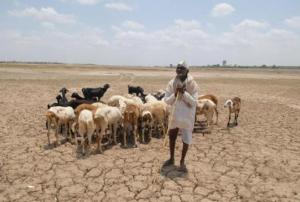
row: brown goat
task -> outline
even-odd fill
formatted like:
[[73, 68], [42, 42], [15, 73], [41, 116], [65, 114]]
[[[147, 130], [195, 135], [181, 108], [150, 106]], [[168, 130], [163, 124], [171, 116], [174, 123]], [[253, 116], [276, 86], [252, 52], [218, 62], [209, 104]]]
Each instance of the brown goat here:
[[198, 100], [204, 99], [208, 99], [212, 101], [216, 106], [214, 109], [214, 110], [216, 114], [216, 122], [215, 124], [219, 123], [218, 122], [218, 111], [217, 109], [218, 101], [217, 97], [211, 94], [206, 94], [208, 95], [202, 95], [198, 97]]
[[53, 123], [55, 130], [55, 132], [56, 142], [58, 143], [59, 142], [58, 133], [59, 128], [58, 127], [58, 118], [55, 114], [54, 112], [48, 111], [46, 113], [46, 125], [48, 130], [47, 135], [48, 139], [48, 143], [50, 146], [50, 130]]
[[77, 119], [81, 111], [85, 109], [88, 110], [95, 112], [97, 109], [97, 107], [91, 104], [82, 104], [77, 107], [76, 108], [74, 111], [74, 112], [76, 116]]
[[231, 114], [233, 113], [235, 114], [235, 118], [234, 123], [237, 127], [238, 124], [237, 119], [238, 118], [241, 106], [241, 99], [239, 97], [235, 97], [231, 99], [230, 99], [225, 102], [224, 107], [229, 107], [229, 119], [227, 125], [227, 127], [229, 127], [231, 118]]
[[124, 112], [123, 117], [124, 135], [124, 147], [128, 146], [127, 145], [126, 141], [127, 137], [127, 135], [130, 135], [131, 131], [133, 131], [134, 141], [135, 146], [137, 142], [136, 140], [137, 138], [137, 134], [138, 120], [140, 116], [140, 110], [137, 104], [127, 104], [125, 109]]

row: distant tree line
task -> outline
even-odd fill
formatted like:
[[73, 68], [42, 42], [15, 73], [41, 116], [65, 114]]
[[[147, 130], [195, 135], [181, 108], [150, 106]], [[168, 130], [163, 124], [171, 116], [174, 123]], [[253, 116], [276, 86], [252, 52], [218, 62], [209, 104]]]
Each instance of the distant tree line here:
[[0, 61], [0, 63], [10, 63], [25, 64], [64, 64], [66, 63], [56, 62], [48, 62], [34, 61]]
[[237, 68], [241, 68], [248, 69], [253, 68], [270, 69], [300, 69], [300, 66], [285, 66], [269, 65], [255, 65], [251, 66], [239, 65], [230, 65], [222, 66], [219, 64], [215, 64], [213, 65], [197, 66], [191, 66], [194, 68], [233, 68], [231, 69]]

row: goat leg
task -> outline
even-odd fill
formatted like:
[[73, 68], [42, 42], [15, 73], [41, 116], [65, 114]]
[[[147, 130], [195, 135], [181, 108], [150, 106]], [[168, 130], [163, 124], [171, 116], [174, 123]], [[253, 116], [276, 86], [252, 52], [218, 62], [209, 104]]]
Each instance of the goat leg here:
[[48, 136], [48, 145], [50, 145], [50, 127], [48, 127], [47, 138]]
[[85, 155], [85, 149], [86, 141], [85, 143], [85, 138], [83, 135], [81, 143], [82, 145], [82, 154]]
[[239, 114], [238, 110], [236, 113], [235, 111], [235, 123], [236, 127], [238, 124], [237, 120], [238, 116], [238, 112]]
[[217, 126], [218, 122], [218, 112], [217, 108], [213, 109], [215, 110], [216, 116], [216, 121], [215, 123]]
[[100, 129], [96, 128], [96, 137], [97, 147], [96, 151], [99, 152], [100, 146], [100, 139], [99, 134], [100, 136], [99, 131], [99, 130]]
[[117, 130], [118, 124], [113, 124], [113, 134], [114, 144], [117, 144], [117, 138], [116, 140]]
[[142, 142], [145, 143], [145, 125], [142, 130]]
[[134, 144], [134, 146], [137, 147], [137, 128], [135, 124], [133, 127]]
[[230, 123], [231, 117], [231, 113], [229, 111], [229, 119], [227, 125], [228, 128]]
[[127, 145], [126, 143], [127, 135], [127, 130], [128, 130], [127, 126], [124, 126], [123, 140], [124, 147], [128, 146]]

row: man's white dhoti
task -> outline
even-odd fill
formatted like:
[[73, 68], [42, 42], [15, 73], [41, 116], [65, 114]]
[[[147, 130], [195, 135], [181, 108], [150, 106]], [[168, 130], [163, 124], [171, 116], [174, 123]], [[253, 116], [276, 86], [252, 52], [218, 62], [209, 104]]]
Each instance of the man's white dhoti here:
[[179, 132], [177, 133], [181, 134], [182, 140], [183, 142], [190, 145], [192, 142], [192, 134], [193, 130], [189, 129], [179, 129]]

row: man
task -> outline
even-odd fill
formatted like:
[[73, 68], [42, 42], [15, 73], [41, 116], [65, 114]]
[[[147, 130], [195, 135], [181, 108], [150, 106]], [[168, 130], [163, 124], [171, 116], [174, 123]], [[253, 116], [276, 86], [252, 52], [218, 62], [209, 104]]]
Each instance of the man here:
[[163, 163], [163, 167], [167, 166], [174, 165], [175, 161], [174, 159], [175, 145], [179, 129], [182, 134], [182, 139], [183, 143], [182, 154], [178, 170], [184, 172], [188, 172], [185, 163], [185, 157], [189, 146], [192, 142], [192, 133], [194, 126], [196, 106], [198, 94], [198, 86], [193, 77], [189, 75], [189, 68], [185, 61], [180, 61], [177, 66], [176, 71], [176, 77], [169, 82], [166, 89], [166, 94], [164, 100], [167, 104], [172, 106], [172, 110], [173, 114], [171, 114], [169, 125], [169, 141], [170, 155], [170, 159]]

